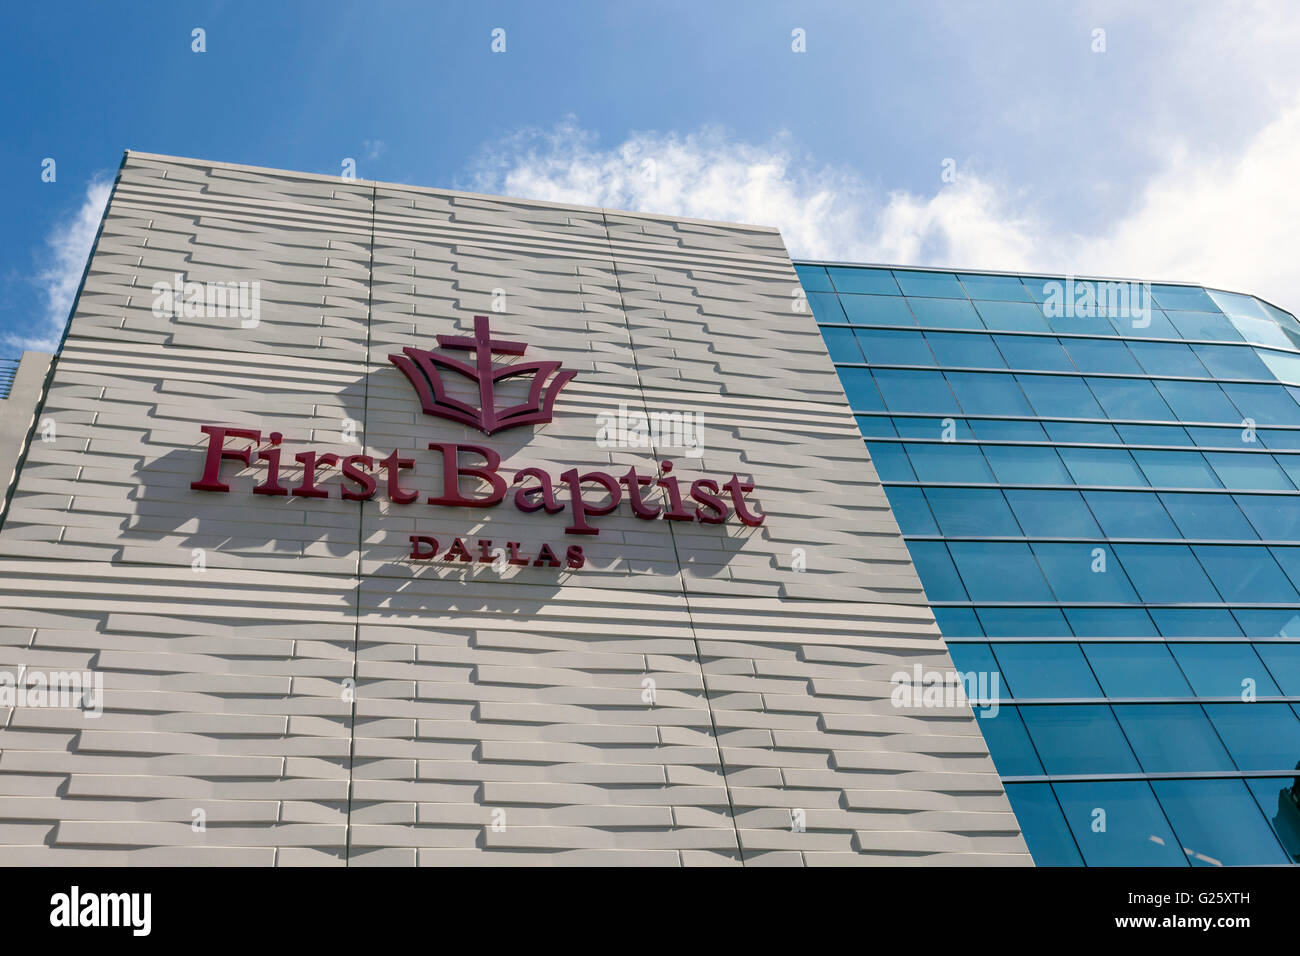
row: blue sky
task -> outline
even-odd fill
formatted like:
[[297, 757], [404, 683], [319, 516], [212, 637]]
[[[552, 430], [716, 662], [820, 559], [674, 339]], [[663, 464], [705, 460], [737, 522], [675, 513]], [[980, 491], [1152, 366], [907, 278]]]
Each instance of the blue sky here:
[[[55, 2], [8, 9], [0, 47], [5, 102], [0, 353], [50, 342], [62, 327], [106, 190], [125, 148], [330, 174], [354, 157], [360, 177], [778, 225], [794, 255], [976, 268], [1027, 269], [1204, 282], [1264, 295], [1285, 308], [1299, 309], [1300, 188], [1293, 172], [1300, 146], [1300, 19], [1283, 3], [1086, 3], [574, 3], [226, 2]], [[190, 50], [195, 27], [206, 30], [206, 53]], [[506, 52], [492, 52], [492, 29], [505, 29]], [[56, 160], [56, 182], [40, 179], [46, 157]], [[806, 52], [791, 49], [796, 28], [805, 34]]]

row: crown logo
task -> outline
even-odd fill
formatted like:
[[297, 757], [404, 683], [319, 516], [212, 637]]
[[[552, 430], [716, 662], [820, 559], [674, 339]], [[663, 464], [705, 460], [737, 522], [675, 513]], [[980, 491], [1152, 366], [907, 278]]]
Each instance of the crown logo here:
[[[405, 347], [401, 355], [389, 355], [389, 360], [403, 372], [417, 392], [424, 413], [473, 426], [488, 435], [505, 429], [552, 420], [554, 403], [563, 387], [577, 375], [573, 370], [559, 371], [562, 363], [555, 361], [520, 362], [493, 368], [493, 355], [524, 355], [526, 343], [491, 339], [488, 316], [475, 315], [473, 337], [440, 334], [436, 336], [439, 345], [446, 349], [468, 350], [475, 353], [474, 365], [413, 347]], [[534, 374], [526, 402], [497, 410], [495, 398], [495, 385], [498, 381], [528, 374]], [[448, 396], [440, 369], [450, 369], [479, 384], [479, 408]]]

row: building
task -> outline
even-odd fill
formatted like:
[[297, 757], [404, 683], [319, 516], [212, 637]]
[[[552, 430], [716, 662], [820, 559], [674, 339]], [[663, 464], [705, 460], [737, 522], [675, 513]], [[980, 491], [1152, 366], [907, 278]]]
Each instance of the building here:
[[953, 665], [779, 233], [771, 229], [557, 205], [133, 153], [125, 156], [47, 389], [21, 411], [28, 435], [0, 533], [0, 864], [651, 864], [655, 865], [1030, 864], [1031, 858], [966, 696], [922, 693]]
[[998, 673], [1005, 698], [979, 721], [1036, 863], [1043, 865], [1279, 864], [1300, 860], [1300, 642], [1300, 322], [1256, 297], [1194, 286], [808, 263], [796, 267], [958, 670]]

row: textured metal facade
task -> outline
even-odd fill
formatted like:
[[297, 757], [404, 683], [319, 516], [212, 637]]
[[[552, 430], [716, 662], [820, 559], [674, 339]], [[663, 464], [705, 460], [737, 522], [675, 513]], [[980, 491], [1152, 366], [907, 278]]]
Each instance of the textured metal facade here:
[[[1024, 844], [970, 708], [898, 710], [889, 699], [895, 671], [952, 667], [913, 567], [776, 230], [546, 204], [128, 153], [42, 411], [59, 436], [31, 448], [0, 538], [0, 668], [88, 668], [104, 674], [104, 715], [23, 706], [0, 712], [0, 864], [96, 863], [371, 864], [644, 864], [1029, 863]], [[740, 475], [756, 482], [762, 527], [637, 520], [625, 508], [599, 519], [600, 535], [566, 540], [563, 514], [250, 495], [251, 471], [233, 479], [231, 495], [196, 492], [208, 421], [284, 433], [287, 450], [420, 451], [431, 441], [467, 441], [500, 451], [504, 467], [646, 469], [671, 456], [682, 474]], [[474, 314], [490, 314], [493, 333], [577, 371], [548, 424], [490, 436], [425, 415], [388, 353], [471, 328]], [[584, 545], [588, 564], [579, 571], [407, 561], [410, 534]], [[706, 421], [703, 456], [598, 445], [596, 415], [624, 405], [634, 410], [692, 410]], [[151, 286], [179, 273], [196, 282], [260, 282], [261, 321], [155, 315]], [[427, 495], [440, 477], [423, 457], [409, 481]]]

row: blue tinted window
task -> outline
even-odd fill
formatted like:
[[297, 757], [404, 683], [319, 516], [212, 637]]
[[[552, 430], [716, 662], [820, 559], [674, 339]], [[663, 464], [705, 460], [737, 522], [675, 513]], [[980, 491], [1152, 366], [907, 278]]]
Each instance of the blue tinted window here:
[[1083, 649], [1104, 691], [1107, 696], [1125, 698], [1156, 697], [1192, 697], [1192, 692], [1170, 652], [1163, 643], [1153, 642], [1135, 643], [1088, 643], [1083, 645]]
[[821, 322], [844, 322], [846, 319], [838, 298], [834, 293], [806, 291], [807, 299], [815, 319]]
[[[1291, 450], [1300, 451], [1300, 431], [1292, 430], [1258, 429], [1255, 436], [1268, 448], [1276, 450]], [[1229, 435], [1231, 440], [1224, 442], [1225, 445], [1236, 444], [1240, 439], [1240, 430], [1234, 429]]]
[[995, 420], [978, 420], [971, 423], [975, 436], [981, 440], [992, 441], [1013, 441], [1044, 442], [1049, 439], [1041, 424], [1035, 421]]
[[1203, 448], [1208, 447], [1213, 448], [1236, 447], [1240, 446], [1242, 431], [1240, 427], [1187, 426], [1185, 430], [1189, 434], [1196, 445]]
[[1278, 564], [1271, 558], [1269, 549], [1259, 546], [1237, 545], [1195, 545], [1193, 550], [1224, 600], [1236, 603], [1280, 603], [1296, 601], [1300, 597]]
[[863, 362], [863, 355], [852, 330], [847, 328], [831, 327], [823, 327], [821, 331], [832, 360], [836, 362]]
[[877, 369], [872, 373], [890, 411], [900, 412], [919, 412], [958, 413], [955, 401], [942, 374], [936, 371], [893, 369]]
[[984, 329], [983, 325], [971, 304], [965, 299], [909, 298], [908, 302], [920, 326], [930, 328]]
[[972, 601], [1052, 601], [1053, 597], [1027, 545], [1023, 543], [949, 541], [949, 549]]
[[1102, 705], [1033, 705], [1021, 707], [1021, 714], [1047, 774], [1119, 773], [1139, 770], [1138, 765], [1109, 707]]
[[824, 267], [796, 264], [794, 268], [801, 284], [805, 291], [834, 291]]
[[993, 338], [1006, 360], [1007, 365], [1012, 368], [1021, 369], [1051, 371], [1073, 371], [1073, 366], [1063, 349], [1052, 338], [1032, 336], [1008, 336], [998, 335]]
[[1213, 377], [1224, 379], [1262, 379], [1267, 380], [1273, 377], [1268, 369], [1252, 349], [1243, 347], [1200, 345], [1194, 345], [1192, 348]]
[[928, 488], [925, 493], [941, 532], [946, 535], [978, 535], [1018, 537], [1022, 533], [1000, 491], [996, 489], [946, 488]]
[[1151, 309], [1149, 317], [1149, 322], [1145, 327], [1138, 329], [1144, 337], [1162, 339], [1178, 339], [1180, 335], [1164, 313], [1157, 309]]
[[[1231, 613], [1224, 609], [1216, 608], [1151, 608], [1150, 612], [1161, 634], [1166, 637], [1225, 637], [1240, 636], [1240, 631]], [[1214, 596], [1207, 593], [1206, 600], [1213, 600]]]
[[1222, 486], [1216, 475], [1199, 452], [1136, 450], [1132, 453], [1153, 486], [1180, 488], [1218, 488]]
[[1016, 709], [1012, 707], [999, 707], [995, 714], [991, 710], [978, 712], [978, 727], [984, 738], [998, 774], [1008, 776], [1022, 776], [1041, 775], [1043, 770]]
[[938, 529], [920, 488], [891, 486], [885, 488], [891, 510], [903, 534], [938, 534]]
[[1124, 343], [1119, 341], [1099, 339], [1065, 338], [1061, 342], [1077, 367], [1081, 372], [1126, 373], [1138, 373], [1142, 370]]
[[855, 417], [861, 432], [865, 438], [898, 437], [890, 418], [886, 416], [858, 415]]
[[1154, 494], [1145, 492], [1108, 492], [1089, 491], [1084, 493], [1087, 502], [1103, 531], [1108, 537], [1131, 538], [1176, 538], [1180, 535]]
[[1207, 372], [1189, 346], [1183, 343], [1172, 342], [1168, 343], [1142, 342], [1127, 342], [1130, 351], [1140, 363], [1144, 371], [1150, 374], [1184, 377], [1207, 377]]
[[1002, 643], [994, 645], [994, 651], [1009, 691], [1015, 699], [1050, 698], [1088, 698], [1101, 696], [1101, 692], [1078, 645], [1072, 642], [1046, 643]]
[[933, 541], [908, 541], [907, 546], [929, 601], [964, 601], [967, 596], [943, 542]]
[[1292, 491], [1294, 487], [1272, 456], [1263, 454], [1226, 452], [1206, 452], [1205, 455], [1226, 486], [1239, 489]]
[[1288, 576], [1293, 584], [1300, 586], [1300, 547], [1273, 546], [1267, 549]]
[[1072, 484], [1069, 475], [1052, 447], [1026, 447], [989, 445], [984, 447], [986, 457], [999, 482], [1029, 484]]
[[[894, 419], [894, 427], [900, 437], [936, 440], [943, 440], [945, 436], [945, 419], [928, 417], [900, 417]], [[967, 421], [963, 419], [946, 419], [952, 423], [951, 437], [956, 440], [969, 440], [974, 437]]]
[[1197, 539], [1243, 540], [1255, 540], [1257, 536], [1247, 520], [1230, 496], [1226, 495], [1165, 492], [1159, 495], [1161, 501], [1185, 537]]
[[915, 477], [902, 446], [894, 443], [867, 443], [867, 450], [881, 481], [913, 481]]
[[947, 443], [909, 444], [907, 448], [918, 480], [926, 482], [991, 482], [993, 477], [978, 446]]
[[1124, 568], [1143, 603], [1189, 603], [1212, 602], [1220, 599], [1188, 547], [1179, 545], [1138, 545], [1126, 544], [1113, 546]]
[[1006, 786], [1006, 792], [1014, 813], [1021, 826], [1027, 845], [1036, 867], [1079, 866], [1083, 863], [1049, 784], [1010, 784]]
[[1142, 379], [1096, 378], [1090, 377], [1085, 380], [1099, 402], [1110, 417], [1150, 421], [1171, 421], [1176, 419], [1150, 381]]
[[[1255, 649], [1269, 670], [1272, 677], [1285, 695], [1292, 696], [1300, 695], [1300, 644], [1290, 643], [1261, 643], [1255, 645]], [[1292, 617], [1282, 628], [1277, 629], [1274, 633], [1282, 631], [1293, 637], [1300, 637], [1300, 616], [1288, 610]], [[1300, 760], [1299, 753], [1296, 760]]]
[[1058, 600], [1073, 602], [1130, 602], [1135, 600], [1135, 595], [1121, 568], [1108, 547], [1091, 543], [1034, 543], [1032, 548]]
[[898, 295], [899, 290], [889, 270], [852, 267], [842, 267], [830, 266], [827, 270], [836, 290], [842, 293], [860, 293]]
[[[932, 609], [937, 623], [944, 637], [983, 636], [975, 614], [970, 608], [961, 608], [953, 607], [947, 608], [940, 607]], [[954, 647], [963, 645], [951, 645], [950, 650]]]
[[1244, 681], [1253, 681], [1256, 696], [1278, 696], [1278, 690], [1251, 646], [1245, 643], [1174, 643], [1169, 646], [1197, 696], [1240, 698], [1247, 686]]
[[1290, 707], [1285, 704], [1255, 703], [1206, 704], [1205, 709], [1238, 768], [1244, 770], [1287, 770], [1295, 768], [1300, 757], [1300, 721]]
[[1222, 389], [1242, 414], [1253, 419], [1257, 424], [1280, 425], [1300, 425], [1300, 408], [1284, 386], [1270, 385], [1223, 384]]
[[[1254, 638], [1259, 637], [1300, 637], [1300, 610], [1293, 608], [1264, 609], [1238, 608], [1232, 612], [1246, 636]], [[1268, 657], [1263, 651], [1264, 647], [1284, 647], [1288, 645], [1256, 644], [1256, 649], [1267, 663]], [[1275, 679], [1281, 680], [1275, 673]]]
[[1044, 375], [1020, 375], [1016, 376], [1038, 415], [1045, 417], [1090, 418], [1101, 418], [1105, 417], [1081, 378]]
[[1243, 341], [1240, 334], [1223, 313], [1212, 312], [1166, 312], [1167, 316], [1185, 339], [1202, 339], [1220, 341]]
[[1014, 607], [985, 607], [976, 609], [986, 634], [992, 637], [1069, 637], [1071, 633], [1061, 612], [1054, 608]]
[[1020, 390], [1013, 375], [983, 372], [946, 372], [946, 376], [964, 411], [969, 414], [993, 414], [1032, 415], [1033, 413]]
[[1185, 310], [1211, 312], [1218, 312], [1218, 307], [1203, 288], [1191, 286], [1152, 285], [1152, 294], [1158, 307], [1165, 310]]
[[928, 331], [925, 336], [941, 366], [963, 368], [1002, 368], [1006, 365], [1001, 355], [988, 334], [980, 334]]
[[1145, 610], [1137, 608], [1067, 608], [1065, 612], [1072, 629], [1078, 637], [1133, 637], [1156, 636], [1157, 632]]
[[870, 372], [862, 368], [840, 368], [838, 372], [846, 397], [851, 408], [856, 411], [884, 411], [884, 406]]
[[1228, 400], [1218, 385], [1212, 382], [1195, 382], [1160, 380], [1155, 383], [1162, 396], [1181, 422], [1239, 422], [1242, 415]]
[[966, 298], [965, 290], [953, 274], [933, 272], [893, 270], [893, 274], [904, 294], [908, 296], [931, 296], [955, 298]]
[[1050, 330], [1047, 322], [1038, 306], [1029, 302], [1009, 302], [975, 301], [974, 305], [987, 328], [1002, 331], [1022, 331], [1045, 332]]
[[1116, 704], [1113, 709], [1144, 770], [1151, 773], [1228, 770], [1236, 769], [1200, 706], [1193, 704]]
[[971, 299], [978, 299], [1020, 302], [1030, 302], [1031, 300], [1026, 289], [1017, 276], [1007, 276], [960, 274], [959, 278], [966, 292]]
[[1058, 452], [1076, 483], [1085, 485], [1144, 486], [1148, 483], [1126, 449], [1060, 447]]
[[840, 297], [843, 312], [849, 322], [861, 325], [891, 325], [916, 326], [916, 321], [904, 298], [896, 296], [872, 295], [846, 295]]
[[991, 672], [996, 671], [998, 666], [991, 649], [987, 643], [958, 643], [950, 646], [949, 651], [955, 669], [960, 673], [977, 672]]
[[1006, 489], [1005, 495], [1026, 535], [1033, 537], [1061, 536], [1068, 537], [1100, 537], [1100, 532], [1079, 492], [1063, 490]]
[[1152, 787], [1192, 866], [1260, 865], [1289, 862], [1242, 780], [1164, 780], [1153, 782]]
[[1178, 426], [1162, 425], [1121, 425], [1114, 426], [1124, 442], [1135, 445], [1178, 445], [1191, 446], [1193, 442], [1186, 429]]
[[[1059, 783], [1053, 785], [1067, 821], [1088, 866], [1186, 866], [1186, 859], [1147, 783], [1140, 781], [1108, 781], [1102, 782]], [[1098, 809], [1105, 813], [1105, 828], [1098, 827]]]
[[1262, 538], [1277, 540], [1300, 540], [1300, 502], [1294, 497], [1240, 494], [1233, 497]]
[[1101, 423], [1073, 422], [1046, 422], [1044, 425], [1052, 441], [1075, 443], [1110, 444], [1119, 444], [1118, 436], [1113, 426]]
[[1291, 779], [1262, 778], [1246, 780], [1247, 785], [1271, 825], [1276, 836], [1293, 862], [1300, 862], [1300, 802], [1296, 797], [1300, 790], [1300, 782], [1293, 791]]
[[922, 334], [914, 331], [865, 329], [853, 330], [867, 362], [888, 365], [913, 365], [934, 366], [935, 360]]

